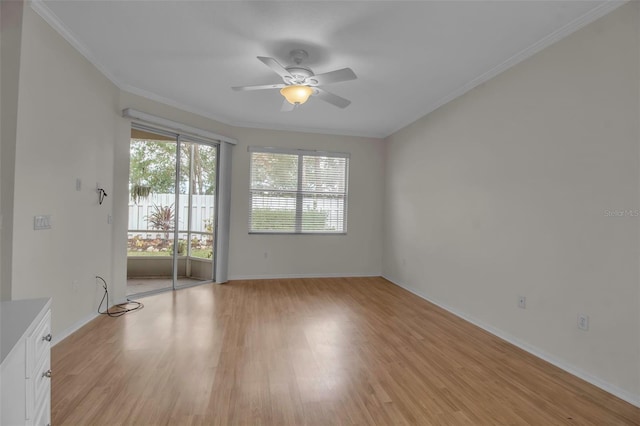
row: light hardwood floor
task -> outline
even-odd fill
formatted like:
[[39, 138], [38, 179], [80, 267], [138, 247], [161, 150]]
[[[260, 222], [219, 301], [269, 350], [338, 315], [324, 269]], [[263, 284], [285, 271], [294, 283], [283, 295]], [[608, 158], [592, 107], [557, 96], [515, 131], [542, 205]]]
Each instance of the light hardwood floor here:
[[599, 425], [640, 424], [640, 410], [456, 317], [381, 278], [332, 278], [252, 281], [237, 281], [222, 285], [210, 284], [144, 298], [145, 309], [119, 318], [100, 317], [52, 348], [52, 425], [83, 425], [153, 424], [252, 425], [474, 425], [517, 424], [550, 425], [562, 424]]

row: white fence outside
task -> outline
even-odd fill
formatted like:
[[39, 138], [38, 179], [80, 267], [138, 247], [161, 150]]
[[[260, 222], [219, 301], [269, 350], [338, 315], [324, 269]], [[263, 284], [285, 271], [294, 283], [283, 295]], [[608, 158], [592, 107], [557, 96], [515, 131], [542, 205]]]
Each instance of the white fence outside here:
[[[324, 226], [319, 229], [327, 230], [344, 231], [344, 196], [336, 195], [311, 194], [303, 196], [302, 207], [303, 212], [314, 211], [324, 212], [326, 215]], [[271, 195], [260, 195], [261, 191], [256, 191], [258, 194], [252, 192], [250, 201], [251, 205], [251, 215], [256, 210], [264, 209], [273, 211], [275, 210], [295, 212], [297, 203], [296, 194], [292, 193]]]
[[[179, 194], [179, 207], [180, 213], [178, 216], [179, 232], [187, 232], [188, 222], [188, 213], [190, 207], [192, 212], [191, 225], [191, 232], [207, 232], [205, 220], [213, 221], [215, 214], [215, 195], [192, 195], [192, 205], [189, 207], [189, 197], [185, 194]], [[135, 233], [131, 231], [142, 231], [147, 230], [151, 233], [158, 233], [158, 231], [150, 229], [147, 218], [154, 212], [154, 205], [161, 206], [170, 206], [175, 204], [175, 194], [151, 194], [148, 198], [138, 200], [137, 204], [130, 200], [128, 208], [128, 228], [130, 234]]]

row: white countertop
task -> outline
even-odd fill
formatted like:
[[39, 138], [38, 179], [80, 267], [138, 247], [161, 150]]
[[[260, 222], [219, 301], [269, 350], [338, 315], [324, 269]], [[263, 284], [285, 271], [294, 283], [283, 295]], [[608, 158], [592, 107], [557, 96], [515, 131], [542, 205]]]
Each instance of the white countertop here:
[[0, 302], [0, 363], [3, 362], [7, 355], [9, 354], [16, 344], [23, 336], [33, 321], [44, 308], [50, 306], [51, 298], [40, 298], [36, 299], [17, 300]]

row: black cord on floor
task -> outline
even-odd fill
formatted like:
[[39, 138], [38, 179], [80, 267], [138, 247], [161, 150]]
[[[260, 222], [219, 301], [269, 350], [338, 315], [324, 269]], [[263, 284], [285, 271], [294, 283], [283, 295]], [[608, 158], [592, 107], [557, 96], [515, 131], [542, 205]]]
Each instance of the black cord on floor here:
[[[126, 303], [118, 304], [113, 307], [118, 309], [109, 311], [109, 297], [108, 293], [107, 284], [105, 280], [100, 276], [96, 276], [96, 278], [102, 281], [104, 290], [105, 292], [100, 303], [98, 307], [98, 313], [107, 315], [110, 317], [118, 317], [123, 315], [127, 313], [142, 309], [144, 306], [141, 302], [135, 301], [128, 299]], [[105, 300], [106, 298], [106, 310], [101, 312], [101, 308]]]

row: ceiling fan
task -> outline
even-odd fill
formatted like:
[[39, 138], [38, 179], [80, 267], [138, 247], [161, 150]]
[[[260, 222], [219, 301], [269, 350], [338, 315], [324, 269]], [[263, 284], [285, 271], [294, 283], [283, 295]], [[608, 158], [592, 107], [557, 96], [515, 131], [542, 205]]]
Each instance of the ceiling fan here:
[[291, 111], [308, 100], [311, 95], [320, 99], [340, 108], [345, 108], [352, 102], [346, 99], [318, 87], [334, 83], [352, 80], [358, 78], [350, 68], [345, 68], [317, 75], [309, 68], [301, 65], [302, 61], [308, 57], [308, 53], [304, 50], [298, 49], [290, 52], [291, 57], [295, 65], [284, 67], [273, 58], [257, 56], [258, 59], [274, 71], [283, 79], [283, 83], [263, 85], [232, 87], [234, 91], [244, 91], [278, 89], [285, 99], [280, 110], [284, 112]]

